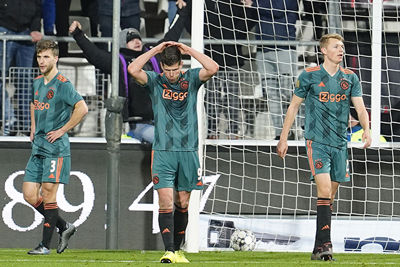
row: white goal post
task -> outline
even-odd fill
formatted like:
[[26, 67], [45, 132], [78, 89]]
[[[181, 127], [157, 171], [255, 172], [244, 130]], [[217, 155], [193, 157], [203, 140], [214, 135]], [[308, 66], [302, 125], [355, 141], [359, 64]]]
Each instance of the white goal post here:
[[[394, 250], [383, 244], [397, 244], [400, 239], [400, 234], [390, 232], [390, 227], [400, 227], [400, 59], [398, 46], [400, 38], [400, 1], [338, 0], [294, 0], [299, 10], [277, 9], [277, 3], [290, 0], [264, 0], [274, 4], [266, 10], [275, 16], [285, 14], [287, 30], [293, 25], [297, 31], [295, 39], [274, 38], [261, 41], [255, 28], [245, 28], [249, 20], [256, 28], [260, 22], [248, 17], [241, 0], [192, 0], [192, 47], [223, 60], [219, 73], [204, 85], [204, 90], [199, 95], [199, 132], [200, 144], [199, 153], [204, 177], [218, 177], [206, 184], [203, 192], [208, 192], [202, 207], [199, 192], [192, 194], [189, 210], [190, 218], [186, 238], [186, 250], [192, 252], [213, 249], [229, 249], [229, 238], [234, 228], [245, 228], [255, 232], [258, 241], [256, 250], [287, 250], [308, 251], [315, 234], [316, 196], [315, 186], [309, 179], [310, 174], [302, 134], [303, 115], [300, 111], [292, 131], [288, 154], [284, 160], [277, 157], [275, 137], [281, 132], [277, 120], [283, 120], [294, 86], [297, 76], [304, 68], [321, 64], [317, 39], [322, 33], [338, 32], [344, 36], [346, 53], [343, 66], [355, 72], [361, 81], [364, 101], [370, 115], [373, 143], [369, 149], [363, 150], [354, 133], [348, 147], [351, 176], [351, 182], [340, 185], [333, 208], [332, 225], [335, 251], [366, 251], [362, 244], [378, 244], [384, 252]], [[269, 72], [260, 68], [266, 62], [278, 64], [286, 63], [285, 52], [290, 50], [295, 56], [286, 67], [294, 70]], [[265, 53], [257, 53], [266, 47], [276, 52], [275, 57], [267, 58]], [[294, 12], [298, 15], [294, 24], [290, 24], [288, 14]], [[341, 230], [348, 227], [354, 231], [354, 236]], [[237, 65], [229, 63], [232, 58], [237, 58]], [[278, 98], [271, 94], [278, 91]], [[241, 7], [243, 12], [234, 12]]]

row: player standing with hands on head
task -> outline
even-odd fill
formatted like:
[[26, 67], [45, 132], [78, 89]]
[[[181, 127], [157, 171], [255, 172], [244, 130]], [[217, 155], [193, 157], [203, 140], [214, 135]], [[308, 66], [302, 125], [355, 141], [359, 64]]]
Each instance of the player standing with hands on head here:
[[[152, 157], [152, 179], [159, 196], [159, 225], [166, 252], [160, 259], [161, 263], [189, 262], [180, 249], [184, 239], [188, 218], [188, 207], [191, 190], [200, 190], [203, 186], [198, 155], [198, 128], [197, 105], [197, 94], [201, 85], [218, 72], [219, 65], [209, 57], [184, 44], [175, 42], [163, 42], [137, 58], [129, 65], [128, 71], [138, 83], [148, 89], [152, 103], [154, 115], [155, 129]], [[143, 67], [150, 58], [161, 53], [161, 67], [163, 72], [159, 74], [153, 71], [144, 71]], [[201, 64], [203, 68], [194, 68], [182, 73], [182, 54], [192, 56]]]
[[66, 222], [59, 216], [56, 196], [59, 184], [68, 184], [70, 173], [70, 145], [67, 132], [78, 124], [88, 112], [88, 107], [83, 99], [74, 88], [70, 81], [60, 74], [56, 66], [58, 60], [59, 50], [58, 46], [53, 40], [44, 40], [37, 43], [36, 50], [38, 65], [42, 74], [33, 80], [31, 111], [31, 126], [30, 139], [32, 143], [32, 152], [26, 167], [23, 188], [24, 199], [44, 216], [43, 233], [42, 242], [35, 248], [29, 251], [28, 254], [35, 255], [45, 255], [50, 253], [50, 241], [56, 225], [60, 235], [57, 253], [62, 253], [68, 245], [69, 238], [74, 234], [76, 230], [74, 225]]
[[351, 71], [340, 66], [344, 55], [343, 37], [338, 34], [326, 34], [320, 38], [320, 48], [324, 58], [324, 63], [318, 66], [305, 69], [301, 74], [298, 79], [292, 100], [287, 112], [277, 149], [278, 155], [284, 158], [288, 149], [287, 139], [289, 131], [301, 104], [304, 99], [306, 111], [305, 120], [305, 129], [306, 149], [309, 163], [312, 174], [311, 180], [315, 180], [317, 188], [317, 226], [314, 249], [311, 256], [311, 260], [332, 260], [331, 223], [332, 204], [340, 182], [350, 182], [347, 147], [347, 131], [350, 108], [350, 98], [355, 108], [364, 132], [362, 139], [365, 148], [369, 147], [371, 143], [368, 115], [364, 105], [360, 83], [358, 77]]

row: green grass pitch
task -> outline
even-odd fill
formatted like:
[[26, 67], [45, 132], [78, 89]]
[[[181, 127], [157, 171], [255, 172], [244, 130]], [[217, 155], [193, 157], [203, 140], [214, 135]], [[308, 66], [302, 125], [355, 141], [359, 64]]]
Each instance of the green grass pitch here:
[[[190, 266], [280, 266], [284, 267], [297, 266], [358, 266], [362, 267], [367, 266], [400, 266], [400, 254], [363, 254], [359, 253], [349, 254], [335, 254], [336, 262], [330, 262], [310, 261], [310, 253], [245, 252], [231, 252], [212, 252], [186, 253], [187, 258], [191, 261]], [[159, 259], [164, 252], [158, 251], [137, 251], [115, 250], [67, 250], [63, 253], [59, 255], [53, 249], [50, 255], [42, 256], [35, 256], [27, 255], [28, 249], [0, 249], [0, 266], [4, 267], [13, 266], [45, 267], [50, 266], [62, 267], [83, 266], [160, 266]]]

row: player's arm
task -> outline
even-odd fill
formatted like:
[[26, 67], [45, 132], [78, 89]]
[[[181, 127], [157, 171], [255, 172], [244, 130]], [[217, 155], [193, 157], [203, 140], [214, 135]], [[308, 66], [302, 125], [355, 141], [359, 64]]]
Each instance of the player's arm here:
[[293, 94], [293, 97], [286, 114], [282, 131], [280, 135], [280, 139], [277, 146], [277, 151], [278, 155], [282, 158], [284, 158], [287, 152], [288, 146], [287, 141], [289, 132], [291, 127], [298, 112], [299, 108], [301, 104], [304, 99], [297, 96], [297, 95]]
[[369, 117], [365, 107], [364, 102], [362, 97], [351, 97], [351, 100], [356, 110], [359, 120], [360, 124], [363, 128], [364, 132], [362, 136], [362, 142], [364, 142], [364, 148], [366, 148], [370, 146], [372, 141], [370, 133], [369, 122]]
[[193, 57], [201, 64], [203, 68], [200, 70], [199, 75], [199, 79], [203, 82], [207, 81], [209, 79], [214, 75], [216, 74], [219, 68], [219, 65], [212, 59], [206, 55], [182, 43], [175, 43], [175, 45], [177, 45], [180, 50], [182, 54], [186, 54], [192, 57]]
[[136, 80], [136, 82], [142, 85], [146, 84], [148, 80], [146, 72], [143, 69], [144, 65], [154, 56], [160, 53], [168, 46], [173, 44], [175, 42], [164, 42], [160, 44], [151, 49], [145, 53], [136, 58], [130, 65], [129, 63], [128, 70], [129, 74]]
[[35, 129], [35, 125], [34, 110], [34, 104], [32, 103], [30, 103], [30, 110], [31, 122], [30, 137], [30, 141], [33, 142], [34, 138]]
[[70, 120], [62, 127], [56, 130], [48, 132], [47, 135], [47, 140], [51, 143], [52, 143], [62, 136], [67, 132], [78, 124], [88, 112], [88, 108], [84, 100], [79, 100], [74, 106], [74, 107]]

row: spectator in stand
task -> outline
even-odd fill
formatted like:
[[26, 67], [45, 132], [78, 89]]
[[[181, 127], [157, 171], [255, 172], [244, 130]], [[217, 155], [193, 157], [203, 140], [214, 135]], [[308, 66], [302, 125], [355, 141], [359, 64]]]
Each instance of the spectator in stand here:
[[97, 37], [98, 35], [98, 0], [80, 0], [82, 11], [83, 16], [89, 17], [90, 21], [90, 25], [91, 35]]
[[[71, 2], [71, 0], [56, 0], [56, 36], [61, 36], [59, 37], [68, 36], [69, 17], [69, 13]], [[58, 42], [59, 48], [59, 57], [67, 57], [68, 55], [68, 43], [66, 42]]]
[[[120, 24], [121, 30], [128, 28], [134, 28], [140, 31], [140, 16], [141, 8], [140, 10], [139, 0], [125, 0], [121, 1], [120, 10]], [[98, 20], [100, 27], [101, 37], [112, 37], [113, 17], [113, 1], [107, 0], [98, 0]], [[100, 47], [106, 50], [106, 46], [101, 44]]]
[[173, 21], [178, 10], [179, 8], [179, 10], [186, 6], [186, 1], [184, 0], [168, 0], [168, 16], [169, 24], [171, 25]]
[[43, 24], [44, 34], [50, 36], [55, 35], [55, 31], [56, 11], [56, 5], [55, 0], [42, 0], [42, 10]]
[[[289, 105], [291, 96], [294, 88], [294, 80], [297, 75], [297, 59], [296, 46], [280, 45], [262, 45], [257, 47], [257, 68], [261, 75], [263, 92], [268, 102], [268, 108], [275, 131], [276, 141], [280, 138], [279, 134], [282, 130], [284, 115]], [[257, 9], [257, 13], [259, 21], [256, 27], [256, 39], [268, 41], [295, 41], [296, 37], [296, 32], [295, 25], [298, 18], [298, 6], [297, 1], [289, 0], [275, 0], [273, 1], [255, 0], [254, 5]]]
[[[0, 2], [0, 33], [4, 35], [31, 35], [31, 41], [8, 41], [6, 47], [6, 63], [5, 70], [7, 74], [12, 61], [15, 62], [15, 67], [23, 67], [32, 68], [35, 51], [35, 43], [42, 39], [41, 26], [41, 0], [4, 0]], [[5, 118], [2, 118], [4, 123], [3, 128], [3, 135], [10, 135], [12, 131], [21, 130], [29, 135], [30, 119], [29, 103], [30, 97], [30, 90], [31, 77], [30, 72], [24, 72], [23, 75], [19, 75], [18, 80], [18, 84], [23, 84], [23, 87], [16, 88], [16, 93], [19, 95], [21, 112], [22, 117], [20, 117], [18, 123], [25, 128], [21, 129], [16, 129], [13, 127], [17, 121], [6, 91], [4, 92], [5, 98]], [[0, 95], [3, 96], [3, 87], [1, 78], [0, 81]], [[0, 49], [0, 62], [3, 62], [3, 49]], [[0, 108], [2, 108], [2, 101], [0, 101]], [[0, 69], [0, 78], [2, 73], [2, 69]], [[0, 42], [2, 47], [4, 42]]]
[[[147, 91], [142, 87], [136, 83], [131, 75], [127, 75], [127, 66], [136, 58], [150, 49], [144, 44], [138, 31], [132, 28], [126, 30], [126, 47], [120, 48], [120, 65], [119, 88], [119, 94], [127, 98], [127, 102], [123, 111], [123, 120], [130, 123], [130, 132], [127, 134], [143, 142], [153, 143], [154, 131], [153, 115], [150, 98]], [[96, 67], [105, 73], [111, 74], [112, 57], [111, 53], [99, 48], [88, 39], [81, 30], [79, 22], [74, 21], [69, 28], [70, 32], [83, 52], [88, 61]], [[177, 41], [185, 27], [184, 20], [180, 20], [166, 33], [163, 39], [158, 42], [161, 43], [164, 41]], [[160, 73], [161, 71], [160, 63], [158, 54], [145, 64], [144, 69], [151, 70]]]

